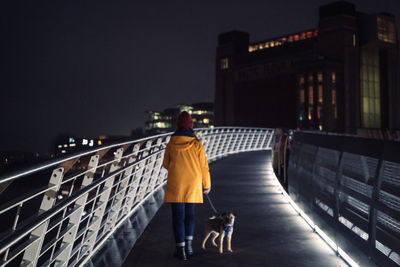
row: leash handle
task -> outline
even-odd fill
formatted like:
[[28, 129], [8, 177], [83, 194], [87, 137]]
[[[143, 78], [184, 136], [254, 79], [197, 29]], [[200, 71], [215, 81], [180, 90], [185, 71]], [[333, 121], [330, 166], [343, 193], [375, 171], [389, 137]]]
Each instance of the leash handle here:
[[207, 193], [206, 196], [211, 207], [215, 215], [218, 215], [219, 214], [217, 210], [215, 208], [209, 196], [208, 195]]

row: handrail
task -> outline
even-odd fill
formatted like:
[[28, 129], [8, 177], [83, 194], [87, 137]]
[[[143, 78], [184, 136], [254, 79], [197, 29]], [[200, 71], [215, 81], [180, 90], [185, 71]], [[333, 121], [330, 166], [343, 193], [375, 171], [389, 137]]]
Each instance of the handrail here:
[[[93, 149], [75, 154], [0, 177], [0, 183], [12, 182], [7, 190], [18, 190], [21, 196], [10, 199], [0, 207], [0, 218], [3, 227], [0, 231], [0, 266], [22, 265], [39, 266], [56, 264], [62, 266], [80, 266], [91, 258], [113, 232], [141, 206], [144, 201], [162, 187], [166, 181], [166, 172], [161, 166], [165, 147], [173, 133], [167, 133]], [[209, 162], [234, 153], [269, 149], [274, 129], [237, 127], [195, 128], [196, 135], [203, 143]], [[31, 183], [33, 179], [38, 182]]]

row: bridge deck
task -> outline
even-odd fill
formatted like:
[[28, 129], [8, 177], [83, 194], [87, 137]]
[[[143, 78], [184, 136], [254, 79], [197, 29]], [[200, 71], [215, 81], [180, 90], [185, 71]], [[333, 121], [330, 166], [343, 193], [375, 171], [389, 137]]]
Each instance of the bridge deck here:
[[218, 161], [211, 164], [212, 190], [210, 196], [219, 212], [232, 211], [237, 214], [232, 241], [233, 253], [219, 254], [217, 248], [213, 247], [208, 240], [205, 252], [201, 250], [200, 245], [203, 233], [204, 222], [212, 214], [211, 209], [207, 202], [196, 207], [196, 225], [194, 245], [195, 255], [186, 262], [181, 262], [172, 256], [175, 248], [172, 231], [171, 214], [169, 205], [164, 204], [157, 213], [135, 245], [123, 266], [231, 266], [336, 266], [348, 266], [340, 259], [328, 247], [303, 221], [285, 200], [274, 180], [272, 171], [270, 153], [263, 151], [237, 154]]

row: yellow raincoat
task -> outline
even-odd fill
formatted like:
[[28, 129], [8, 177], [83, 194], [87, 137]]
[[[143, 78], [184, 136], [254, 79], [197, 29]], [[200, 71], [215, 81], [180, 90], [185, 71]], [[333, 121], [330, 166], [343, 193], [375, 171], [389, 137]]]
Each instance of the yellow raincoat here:
[[200, 140], [196, 139], [195, 137], [183, 136], [172, 136], [166, 148], [163, 161], [163, 167], [168, 170], [167, 182], [165, 191], [164, 202], [169, 203], [173, 202], [176, 203], [203, 203], [203, 189], [207, 189], [211, 187], [209, 168], [204, 148]]

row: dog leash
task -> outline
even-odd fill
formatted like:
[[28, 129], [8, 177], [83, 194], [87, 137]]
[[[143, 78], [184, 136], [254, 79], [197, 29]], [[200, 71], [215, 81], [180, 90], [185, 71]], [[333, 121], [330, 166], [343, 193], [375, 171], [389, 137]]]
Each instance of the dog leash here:
[[218, 211], [216, 210], [208, 194], [206, 194], [206, 196], [211, 207], [214, 213], [214, 215], [219, 215]]

